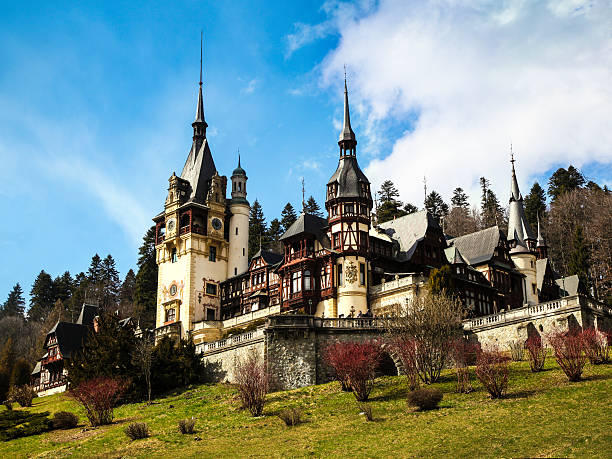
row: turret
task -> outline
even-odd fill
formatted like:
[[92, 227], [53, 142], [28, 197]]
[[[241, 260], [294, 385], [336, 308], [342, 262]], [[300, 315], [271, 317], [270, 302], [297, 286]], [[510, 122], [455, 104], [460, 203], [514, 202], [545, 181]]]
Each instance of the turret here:
[[544, 259], [548, 257], [547, 251], [548, 247], [547, 247], [545, 239], [542, 234], [541, 229], [539, 214], [538, 212], [537, 219], [537, 243], [536, 247], [537, 255], [537, 259]]
[[238, 156], [238, 166], [233, 172], [231, 177], [232, 187], [230, 206], [230, 211], [231, 215], [229, 233], [229, 243], [228, 278], [234, 276], [244, 273], [248, 268], [248, 249], [249, 227], [250, 205], [246, 198], [247, 194], [246, 185], [248, 178], [245, 171], [241, 166], [240, 155]]

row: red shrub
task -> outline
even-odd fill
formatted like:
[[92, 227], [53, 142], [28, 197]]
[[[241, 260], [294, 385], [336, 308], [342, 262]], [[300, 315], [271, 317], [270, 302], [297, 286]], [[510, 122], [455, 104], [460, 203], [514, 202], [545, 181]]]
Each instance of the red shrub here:
[[589, 360], [593, 364], [600, 364], [608, 362], [609, 337], [606, 333], [594, 328], [587, 328], [582, 333], [585, 350]]
[[238, 387], [239, 397], [242, 403], [243, 408], [248, 409], [253, 416], [258, 416], [262, 415], [269, 387], [269, 376], [264, 360], [254, 351], [248, 354], [246, 358], [237, 362], [235, 370], [235, 379]]
[[469, 364], [474, 361], [478, 347], [467, 340], [463, 338], [458, 338], [450, 342], [450, 351], [457, 377], [457, 392], [462, 393], [470, 393], [473, 389], [470, 382], [469, 369]]
[[340, 381], [346, 381], [351, 388], [355, 396], [358, 401], [366, 401], [368, 398], [373, 386], [376, 372], [382, 357], [382, 350], [378, 342], [374, 341], [368, 341], [364, 342], [339, 342], [329, 345], [324, 351], [324, 361], [334, 369], [337, 377]]
[[417, 345], [416, 340], [405, 337], [399, 337], [394, 340], [391, 346], [401, 363], [407, 377], [408, 381], [409, 390], [416, 390], [419, 386], [419, 374], [417, 366]]
[[489, 350], [480, 350], [477, 355], [475, 374], [488, 391], [492, 398], [500, 398], [504, 396], [508, 385], [509, 370], [508, 363], [510, 359], [502, 354], [498, 349], [493, 349]]
[[79, 386], [71, 390], [68, 395], [82, 405], [92, 426], [111, 424], [113, 417], [113, 409], [121, 396], [125, 392], [127, 385], [124, 381], [114, 378], [99, 377], [80, 384]]
[[570, 381], [579, 381], [588, 356], [584, 353], [584, 340], [581, 332], [571, 331], [567, 332], [563, 331], [556, 331], [548, 335], [548, 340], [553, 348], [555, 357], [557, 362], [564, 372]]
[[542, 343], [542, 339], [537, 335], [533, 335], [529, 337], [525, 343], [525, 348], [527, 349], [529, 356], [529, 361], [532, 372], [538, 372], [543, 369], [546, 357], [547, 351], [546, 347], [544, 347]]

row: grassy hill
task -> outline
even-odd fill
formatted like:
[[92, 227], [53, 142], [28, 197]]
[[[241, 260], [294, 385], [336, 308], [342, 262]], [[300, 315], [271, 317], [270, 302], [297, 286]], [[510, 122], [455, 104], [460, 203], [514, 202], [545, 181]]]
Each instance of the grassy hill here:
[[[338, 382], [271, 394], [263, 417], [253, 418], [238, 409], [234, 389], [227, 385], [195, 386], [157, 400], [152, 405], [136, 404], [124, 405], [115, 410], [115, 424], [93, 429], [86, 426], [84, 412], [61, 394], [35, 399], [33, 411], [71, 410], [81, 416], [81, 425], [74, 429], [47, 433], [0, 443], [0, 457], [230, 457], [305, 457], [309, 456], [388, 457], [612, 457], [612, 365], [587, 366], [581, 383], [569, 383], [550, 357], [544, 372], [532, 375], [526, 363], [513, 364], [508, 397], [502, 400], [491, 400], [477, 381], [473, 382], [475, 391], [467, 395], [454, 393], [454, 373], [445, 372], [441, 383], [435, 385], [445, 393], [441, 408], [430, 412], [415, 412], [406, 408], [404, 377], [380, 377], [371, 396], [375, 422], [368, 422], [360, 415], [352, 393], [341, 393]], [[294, 427], [287, 427], [275, 415], [281, 408], [302, 407], [306, 422]], [[131, 442], [123, 432], [125, 425], [138, 421], [148, 422], [152, 437]], [[177, 420], [192, 416], [197, 418], [196, 435], [182, 435], [178, 432]]]

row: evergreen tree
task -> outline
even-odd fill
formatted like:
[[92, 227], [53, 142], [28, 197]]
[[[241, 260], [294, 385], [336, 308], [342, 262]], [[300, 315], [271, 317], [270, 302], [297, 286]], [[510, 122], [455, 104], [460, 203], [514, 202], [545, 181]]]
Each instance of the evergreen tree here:
[[65, 304], [69, 319], [73, 322], [78, 318], [81, 309], [85, 301], [89, 287], [89, 282], [85, 273], [81, 272], [74, 277], [71, 295]]
[[74, 286], [74, 282], [70, 274], [67, 270], [63, 275], [55, 278], [53, 282], [53, 286], [55, 294], [55, 298], [61, 300], [65, 305], [71, 297]]
[[377, 193], [380, 199], [380, 203], [378, 206], [376, 215], [379, 224], [407, 214], [408, 212], [401, 209], [403, 203], [395, 198], [399, 198], [399, 192], [391, 180], [387, 180], [382, 183], [380, 191]]
[[281, 219], [280, 221], [283, 232], [286, 232], [289, 227], [297, 220], [297, 216], [295, 211], [291, 203], [287, 203], [283, 209], [281, 213]]
[[443, 218], [448, 215], [449, 209], [448, 205], [444, 202], [440, 194], [433, 189], [428, 195], [425, 201], [425, 207], [428, 212], [440, 223]]
[[524, 203], [525, 215], [529, 224], [533, 228], [537, 228], [538, 214], [542, 220], [545, 218], [546, 208], [546, 203], [545, 192], [538, 182], [535, 182], [530, 191], [524, 199]]
[[88, 280], [94, 285], [100, 283], [102, 279], [102, 261], [99, 255], [96, 253], [92, 258], [90, 266], [87, 273]]
[[502, 227], [505, 225], [504, 212], [494, 192], [489, 187], [489, 182], [486, 178], [482, 177], [480, 179], [480, 183], [482, 191], [481, 204], [481, 216], [483, 228], [486, 228], [497, 225]]
[[391, 180], [385, 180], [381, 185], [380, 191], [378, 193], [381, 201], [392, 201], [399, 197], [399, 192]]
[[7, 376], [10, 378], [16, 359], [14, 346], [13, 339], [10, 337], [5, 340], [4, 344], [0, 353], [0, 371], [6, 372]]
[[428, 282], [430, 288], [430, 292], [434, 294], [438, 294], [445, 293], [451, 295], [454, 291], [454, 284], [452, 276], [452, 271], [450, 265], [445, 265], [438, 269], [434, 268], [431, 272], [429, 277]]
[[307, 201], [304, 210], [304, 212], [309, 214], [318, 216], [319, 217], [323, 217], [323, 213], [322, 213], [321, 209], [313, 196], [310, 196]]
[[283, 234], [281, 222], [277, 219], [273, 219], [270, 223], [268, 232], [268, 236], [271, 242], [278, 242], [281, 235]]
[[453, 192], [453, 195], [451, 199], [451, 203], [453, 207], [462, 208], [467, 210], [469, 208], [468, 197], [467, 195], [461, 187], [457, 187]]
[[418, 212], [419, 210], [417, 207], [410, 203], [406, 203], [402, 209], [406, 214], [410, 214]]
[[142, 329], [154, 327], [155, 322], [157, 299], [158, 275], [158, 266], [156, 262], [155, 241], [156, 228], [152, 225], [143, 238], [143, 243], [139, 249], [138, 270], [135, 281], [134, 290], [134, 306], [135, 314], [139, 321]]
[[152, 380], [153, 392], [157, 393], [164, 392], [177, 387], [197, 382], [202, 381], [205, 373], [205, 368], [200, 357], [195, 352], [195, 346], [192, 340], [181, 340], [177, 343], [165, 335], [157, 344], [153, 353]]
[[558, 197], [567, 192], [582, 187], [585, 183], [585, 178], [574, 166], [570, 165], [567, 170], [563, 168], [558, 169], [550, 176], [548, 184], [548, 193], [551, 198], [553, 203]]
[[577, 225], [573, 239], [573, 249], [570, 255], [568, 266], [569, 275], [578, 275], [581, 284], [588, 290], [590, 286], [589, 282], [590, 250], [584, 236], [582, 227]]
[[28, 312], [28, 319], [34, 321], [43, 321], [49, 312], [52, 310], [55, 299], [52, 277], [43, 270], [42, 270], [37, 277], [32, 287], [30, 294], [30, 304]]
[[109, 254], [102, 262], [101, 266], [100, 281], [101, 286], [100, 293], [100, 306], [106, 310], [113, 311], [117, 308], [119, 300], [119, 295], [121, 287], [121, 283], [118, 272], [116, 268], [116, 264], [112, 256]]
[[132, 269], [130, 269], [127, 274], [121, 286], [119, 297], [119, 304], [120, 310], [124, 317], [133, 315], [134, 309], [134, 295], [136, 279], [136, 275]]
[[19, 358], [21, 359], [16, 360], [11, 373], [11, 385], [18, 386], [26, 385], [30, 383], [30, 377], [32, 369], [29, 363], [23, 358]]
[[9, 294], [7, 299], [0, 309], [0, 318], [6, 316], [18, 316], [23, 317], [24, 313], [25, 301], [23, 297], [23, 292], [21, 287], [18, 282], [13, 288]]
[[265, 219], [262, 208], [257, 199], [256, 199], [251, 208], [249, 226], [249, 259], [262, 247], [267, 246], [267, 231]]

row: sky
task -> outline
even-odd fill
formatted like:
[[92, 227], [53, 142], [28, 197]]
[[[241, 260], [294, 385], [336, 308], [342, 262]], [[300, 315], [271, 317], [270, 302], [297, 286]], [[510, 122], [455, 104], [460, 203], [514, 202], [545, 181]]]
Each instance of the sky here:
[[461, 186], [477, 204], [479, 176], [486, 176], [504, 205], [509, 195], [510, 147], [512, 143], [521, 190], [526, 194], [536, 179], [543, 185], [552, 171], [572, 163], [590, 179], [612, 187], [612, 8], [610, 2], [575, 0], [529, 1], [390, 0], [347, 2], [334, 1], [130, 2], [31, 2], [26, 5], [0, 0], [0, 209], [6, 221], [0, 227], [0, 302], [18, 281], [27, 293], [41, 268], [55, 277], [68, 270], [73, 274], [86, 270], [94, 253], [114, 255], [121, 277], [136, 266], [138, 248], [154, 214], [161, 212], [172, 172], [180, 173], [190, 147], [199, 76], [200, 30], [204, 33], [204, 104], [212, 153], [218, 170], [228, 177], [236, 164], [239, 150], [248, 178], [248, 200], [260, 202], [269, 223], [289, 201], [299, 210], [303, 177], [307, 196], [313, 195], [323, 208], [325, 185], [336, 168], [342, 109], [344, 64], [347, 72], [353, 128], [358, 140], [358, 161], [376, 190], [386, 178], [395, 181], [403, 201], [422, 206], [424, 181], [449, 202], [453, 188]]

